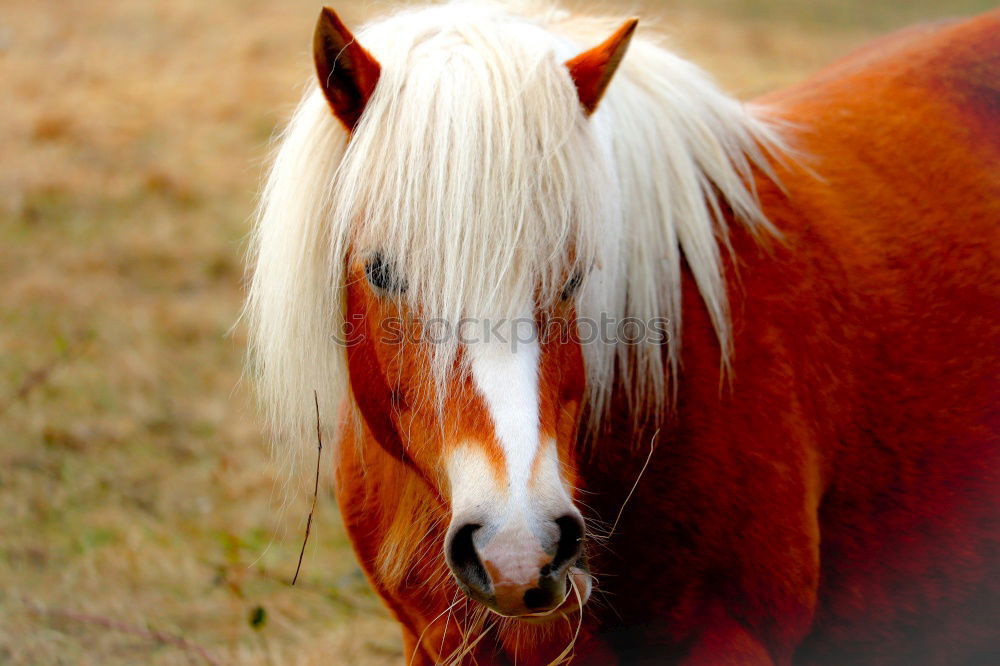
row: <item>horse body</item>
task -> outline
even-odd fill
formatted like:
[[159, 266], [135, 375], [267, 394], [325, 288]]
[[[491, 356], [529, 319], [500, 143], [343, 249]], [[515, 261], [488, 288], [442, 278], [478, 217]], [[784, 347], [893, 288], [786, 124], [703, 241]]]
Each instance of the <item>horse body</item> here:
[[[618, 652], [638, 655], [659, 642], [702, 649], [710, 663], [818, 663], [841, 664], [985, 663], [997, 644], [991, 618], [997, 617], [997, 377], [997, 227], [1000, 180], [986, 177], [1000, 157], [997, 15], [979, 21], [909, 34], [890, 48], [849, 58], [801, 86], [768, 97], [799, 130], [795, 146], [816, 159], [778, 173], [785, 191], [766, 179], [757, 182], [765, 211], [785, 238], [765, 250], [745, 231], [734, 238], [731, 288], [736, 348], [732, 390], [719, 393], [718, 351], [711, 346], [710, 322], [687, 275], [684, 348], [677, 411], [632, 500], [643, 508], [626, 513], [603, 570], [630, 572], [608, 583], [625, 628]], [[614, 515], [622, 482], [637, 475], [642, 461], [605, 443], [594, 448], [597, 465], [588, 488], [605, 501], [587, 498], [601, 515]], [[760, 643], [759, 657], [725, 661], [732, 648]], [[626, 420], [608, 440], [625, 437], [632, 425]]]
[[[345, 352], [351, 396], [340, 408], [342, 426], [335, 464], [338, 501], [353, 545], [370, 580], [403, 627], [407, 663], [550, 663], [575, 653], [574, 663], [794, 664], [984, 664], [997, 649], [1000, 506], [997, 355], [1000, 351], [998, 225], [1000, 218], [1000, 13], [970, 21], [907, 31], [850, 56], [803, 84], [760, 100], [785, 126], [789, 154], [752, 167], [761, 212], [779, 233], [771, 236], [744, 222], [738, 202], [720, 201], [730, 252], [722, 254], [734, 353], [728, 358], [713, 305], [688, 249], [679, 274], [684, 319], [675, 371], [666, 354], [660, 367], [673, 392], [664, 398], [663, 418], [638, 417], [634, 392], [619, 376], [598, 426], [587, 429], [584, 385], [590, 376], [580, 344], [540, 344], [538, 355], [540, 448], [556, 457], [566, 487], [589, 525], [613, 527], [604, 541], [586, 547], [596, 586], [591, 602], [549, 621], [499, 618], [454, 587], [463, 574], [452, 544], [459, 527], [455, 473], [442, 471], [403, 380], [417, 373], [391, 348], [361, 338]], [[470, 469], [489, 469], [511, 455], [487, 390], [466, 375], [443, 397], [441, 433], [461, 432], [459, 440], [493, 442], [471, 457]], [[362, 264], [347, 264], [342, 307], [369, 332], [399, 306], [373, 298]], [[580, 596], [582, 573], [566, 564], [567, 594]], [[469, 492], [498, 503], [487, 481], [476, 481]], [[546, 478], [544, 455], [531, 461], [531, 479]], [[487, 564], [490, 542], [469, 542]], [[495, 589], [504, 574], [487, 567]]]

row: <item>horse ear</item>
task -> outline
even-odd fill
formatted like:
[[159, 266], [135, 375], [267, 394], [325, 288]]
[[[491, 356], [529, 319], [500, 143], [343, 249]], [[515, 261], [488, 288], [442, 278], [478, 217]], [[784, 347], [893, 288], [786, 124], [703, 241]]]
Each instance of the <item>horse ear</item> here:
[[581, 104], [588, 116], [595, 111], [627, 50], [639, 20], [634, 18], [627, 21], [606, 41], [594, 48], [584, 52], [565, 63], [576, 86]]
[[317, 23], [313, 43], [314, 57], [319, 83], [334, 113], [350, 133], [354, 131], [380, 77], [381, 67], [375, 58], [357, 42], [354, 36], [331, 8], [323, 7]]

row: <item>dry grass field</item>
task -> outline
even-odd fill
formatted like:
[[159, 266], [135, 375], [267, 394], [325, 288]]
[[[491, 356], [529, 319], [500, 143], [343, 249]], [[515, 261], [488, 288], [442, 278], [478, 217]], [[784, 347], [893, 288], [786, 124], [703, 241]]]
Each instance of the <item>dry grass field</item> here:
[[[240, 383], [244, 337], [236, 322], [241, 301], [243, 244], [270, 137], [289, 113], [310, 73], [309, 36], [320, 3], [310, 0], [82, 0], [73, 3], [6, 0], [0, 8], [0, 347], [0, 664], [402, 664], [398, 633], [356, 567], [328, 491], [322, 494], [299, 585], [290, 587], [308, 507], [308, 492], [287, 501], [254, 413], [250, 391]], [[744, 98], [796, 80], [874, 35], [917, 19], [966, 14], [991, 7], [992, 0], [652, 0], [638, 6], [606, 3], [613, 11], [658, 17], [680, 50], [714, 73], [728, 89]], [[348, 0], [338, 8], [354, 21], [386, 4]]]

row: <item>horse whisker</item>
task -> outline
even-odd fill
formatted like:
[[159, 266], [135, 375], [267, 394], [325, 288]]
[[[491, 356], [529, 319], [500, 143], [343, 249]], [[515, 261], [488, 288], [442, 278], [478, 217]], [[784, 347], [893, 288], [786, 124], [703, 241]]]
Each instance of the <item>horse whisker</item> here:
[[415, 643], [414, 649], [407, 662], [408, 665], [412, 663], [421, 644], [424, 636], [429, 628], [439, 619], [444, 615], [449, 613], [459, 601], [456, 601], [425, 625], [425, 626]]
[[576, 581], [570, 577], [571, 584], [577, 601], [579, 617], [576, 629], [569, 643], [560, 654], [552, 661], [547, 666], [557, 666], [568, 663], [572, 658], [572, 652], [578, 639], [582, 626], [584, 615], [584, 610], [581, 596]]
[[651, 439], [649, 453], [631, 489], [625, 499], [618, 513], [607, 538], [610, 539], [615, 532], [625, 508], [635, 491], [651, 460], [652, 456], [655, 451], [655, 446], [660, 430], [657, 429]]

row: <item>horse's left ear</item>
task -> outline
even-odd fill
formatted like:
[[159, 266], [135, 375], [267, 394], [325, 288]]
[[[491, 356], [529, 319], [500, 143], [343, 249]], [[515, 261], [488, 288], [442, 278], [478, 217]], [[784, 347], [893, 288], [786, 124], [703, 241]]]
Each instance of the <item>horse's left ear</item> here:
[[638, 19], [633, 18], [627, 21], [606, 41], [594, 48], [584, 52], [565, 63], [577, 88], [579, 99], [587, 115], [592, 114], [596, 109], [624, 56], [638, 24]]
[[344, 24], [334, 10], [324, 6], [317, 23], [313, 43], [315, 64], [319, 83], [334, 113], [351, 133], [355, 129], [380, 77], [381, 67], [377, 60], [357, 42], [354, 36]]

